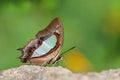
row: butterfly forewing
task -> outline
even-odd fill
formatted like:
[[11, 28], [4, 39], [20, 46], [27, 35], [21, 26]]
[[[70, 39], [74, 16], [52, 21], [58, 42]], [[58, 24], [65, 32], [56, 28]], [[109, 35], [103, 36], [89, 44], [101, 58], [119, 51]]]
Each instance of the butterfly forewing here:
[[63, 27], [61, 22], [59, 18], [55, 18], [44, 30], [38, 32], [35, 39], [31, 40], [21, 51], [22, 51], [22, 56], [20, 58], [22, 62], [24, 62], [40, 65], [46, 65], [48, 63], [54, 63], [57, 59], [61, 50], [63, 42], [64, 34]]

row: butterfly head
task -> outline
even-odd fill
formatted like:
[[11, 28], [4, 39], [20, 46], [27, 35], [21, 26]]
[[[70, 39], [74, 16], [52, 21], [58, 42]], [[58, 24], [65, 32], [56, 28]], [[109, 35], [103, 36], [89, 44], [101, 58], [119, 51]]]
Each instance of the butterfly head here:
[[28, 48], [26, 51], [24, 48], [18, 48], [20, 49], [16, 49], [22, 52], [22, 56], [21, 56], [18, 58], [22, 61], [20, 62], [26, 63], [28, 60], [29, 55], [25, 53], [28, 52]]

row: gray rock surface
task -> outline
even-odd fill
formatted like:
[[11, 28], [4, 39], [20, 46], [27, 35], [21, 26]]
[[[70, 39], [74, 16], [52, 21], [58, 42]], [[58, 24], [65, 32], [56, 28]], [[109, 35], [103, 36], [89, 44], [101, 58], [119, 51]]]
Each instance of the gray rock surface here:
[[44, 67], [32, 65], [26, 65], [22, 66], [15, 68], [10, 69], [2, 71], [0, 71], [0, 80], [120, 80], [120, 69], [114, 70], [109, 70], [103, 71], [99, 73], [95, 72], [81, 73], [73, 73], [67, 69], [60, 67]]

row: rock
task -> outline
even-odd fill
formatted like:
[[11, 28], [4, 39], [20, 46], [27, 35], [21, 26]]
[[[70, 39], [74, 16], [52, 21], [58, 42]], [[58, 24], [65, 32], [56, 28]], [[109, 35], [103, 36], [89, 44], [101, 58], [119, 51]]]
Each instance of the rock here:
[[44, 67], [32, 65], [26, 65], [22, 66], [15, 68], [10, 69], [2, 71], [0, 71], [0, 80], [120, 80], [120, 69], [114, 70], [109, 70], [103, 71], [99, 73], [95, 72], [81, 73], [73, 73], [67, 69], [60, 67]]

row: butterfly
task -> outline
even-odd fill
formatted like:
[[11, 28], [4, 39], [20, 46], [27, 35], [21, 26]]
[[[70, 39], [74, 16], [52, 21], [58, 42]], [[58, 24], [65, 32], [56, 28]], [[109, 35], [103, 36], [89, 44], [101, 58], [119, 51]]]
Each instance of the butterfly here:
[[60, 53], [63, 45], [64, 37], [64, 31], [62, 23], [60, 19], [59, 18], [55, 18], [55, 19], [51, 21], [51, 22], [46, 28], [42, 30], [37, 33], [35, 39], [30, 40], [27, 45], [22, 48], [17, 49], [19, 50], [23, 53], [22, 54], [19, 58], [20, 58], [21, 62], [26, 63], [34, 64], [36, 65], [40, 65], [53, 64], [61, 59]]

